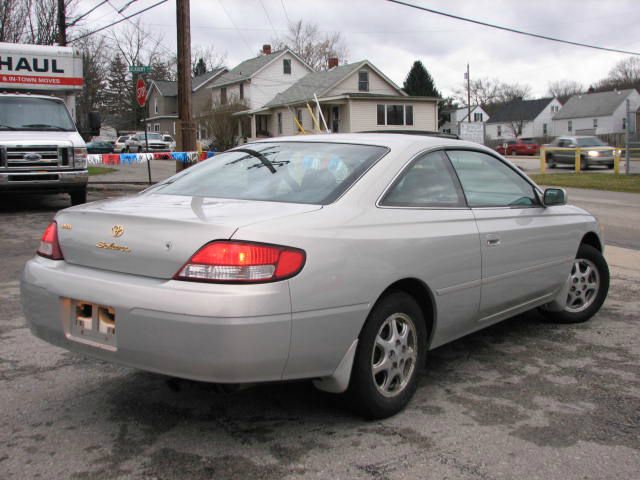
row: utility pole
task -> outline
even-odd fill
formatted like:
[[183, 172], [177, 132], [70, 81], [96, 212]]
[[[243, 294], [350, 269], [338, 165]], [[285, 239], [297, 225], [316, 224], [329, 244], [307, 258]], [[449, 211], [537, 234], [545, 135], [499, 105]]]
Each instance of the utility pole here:
[[66, 31], [66, 11], [65, 0], [58, 0], [57, 3], [58, 6], [57, 11], [58, 37], [57, 41], [60, 46], [67, 46]]
[[471, 122], [471, 113], [470, 92], [470, 77], [469, 62], [467, 65], [466, 80], [467, 78], [467, 87], [468, 107], [468, 122]]
[[[177, 28], [177, 59], [178, 81], [178, 113], [180, 125], [180, 138], [179, 149], [184, 152], [192, 152], [196, 150], [196, 143], [195, 126], [192, 116], [192, 99], [191, 94], [192, 90], [191, 73], [191, 50], [190, 45], [191, 41], [190, 30], [190, 4], [189, 0], [176, 0]], [[184, 164], [176, 160], [176, 172], [180, 171], [184, 169]]]

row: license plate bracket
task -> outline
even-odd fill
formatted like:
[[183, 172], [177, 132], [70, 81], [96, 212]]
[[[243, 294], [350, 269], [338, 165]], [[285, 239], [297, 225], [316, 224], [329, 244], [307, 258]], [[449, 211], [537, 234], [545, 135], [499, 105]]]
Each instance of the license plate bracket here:
[[117, 347], [116, 324], [116, 313], [114, 308], [107, 306], [79, 300], [72, 300], [70, 312], [70, 322], [69, 337], [74, 340], [115, 351]]

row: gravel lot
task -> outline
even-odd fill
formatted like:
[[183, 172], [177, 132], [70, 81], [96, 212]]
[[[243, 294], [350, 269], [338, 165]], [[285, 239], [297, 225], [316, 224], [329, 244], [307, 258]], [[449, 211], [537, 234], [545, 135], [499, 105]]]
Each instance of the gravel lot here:
[[[45, 197], [0, 197], [0, 239], [3, 253], [0, 259], [0, 478], [93, 479], [130, 478], [159, 479], [278, 479], [282, 478], [445, 479], [637, 479], [640, 475], [640, 308], [638, 285], [640, 278], [640, 252], [612, 247], [607, 250], [612, 267], [612, 287], [604, 308], [589, 324], [570, 326], [548, 325], [535, 313], [525, 314], [431, 352], [416, 396], [405, 412], [385, 421], [365, 422], [349, 413], [334, 399], [315, 391], [308, 382], [260, 386], [233, 393], [221, 393], [213, 385], [184, 381], [119, 367], [71, 354], [32, 337], [24, 323], [19, 302], [19, 275], [25, 261], [33, 255], [41, 233], [57, 209], [68, 205], [66, 196]], [[91, 192], [90, 199], [102, 198], [106, 193]]]

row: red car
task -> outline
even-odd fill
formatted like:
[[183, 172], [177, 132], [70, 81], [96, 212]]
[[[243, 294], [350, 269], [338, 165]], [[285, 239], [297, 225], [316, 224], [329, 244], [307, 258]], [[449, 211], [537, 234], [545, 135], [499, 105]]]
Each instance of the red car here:
[[[508, 140], [496, 147], [497, 152], [503, 155], [515, 155], [513, 156], [522, 155], [539, 155], [540, 145], [532, 139], [522, 138], [515, 140]], [[506, 149], [504, 146], [506, 143]]]

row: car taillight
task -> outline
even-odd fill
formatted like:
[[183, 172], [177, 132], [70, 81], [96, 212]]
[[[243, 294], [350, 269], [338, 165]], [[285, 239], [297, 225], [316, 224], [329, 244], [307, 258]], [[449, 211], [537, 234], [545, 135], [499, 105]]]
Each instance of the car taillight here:
[[193, 255], [174, 277], [178, 280], [229, 283], [252, 283], [274, 281], [289, 278], [299, 273], [304, 265], [306, 257], [305, 252], [299, 249], [275, 245], [234, 241], [215, 241], [205, 245]]
[[57, 231], [57, 223], [54, 221], [45, 229], [38, 249], [37, 250], [37, 255], [54, 260], [62, 260], [64, 259], [59, 245]]

